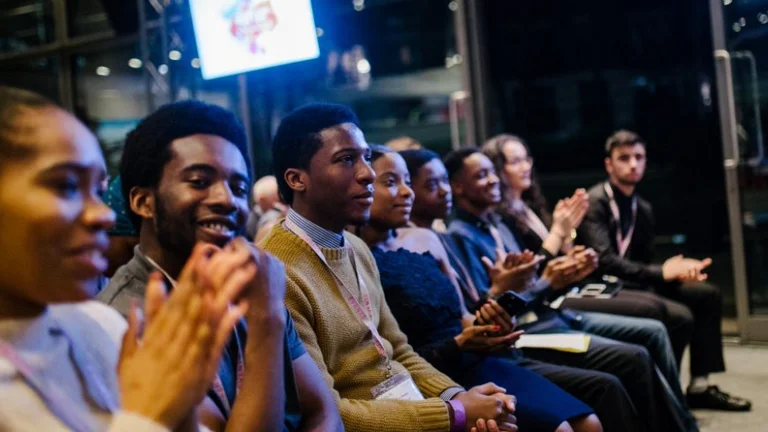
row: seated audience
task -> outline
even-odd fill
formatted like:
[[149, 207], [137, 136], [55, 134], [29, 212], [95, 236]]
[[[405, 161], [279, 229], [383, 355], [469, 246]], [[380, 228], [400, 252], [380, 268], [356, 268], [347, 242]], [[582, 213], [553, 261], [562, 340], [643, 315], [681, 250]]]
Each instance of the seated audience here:
[[[575, 235], [571, 235], [581, 223], [589, 207], [588, 195], [581, 189], [576, 191], [573, 196], [559, 202], [554, 209], [554, 216], [549, 213], [542, 193], [532, 171], [533, 166], [527, 145], [518, 137], [507, 135], [500, 135], [488, 141], [481, 150], [492, 162], [497, 173], [502, 173], [499, 177], [499, 187], [503, 198], [497, 207], [507, 228], [521, 244], [550, 258], [557, 256], [563, 252], [573, 250], [572, 241]], [[650, 352], [681, 404], [685, 404], [683, 392], [679, 384], [679, 370], [666, 335], [661, 349], [645, 342], [646, 336], [639, 336], [634, 339], [627, 339], [633, 333], [627, 333], [618, 327], [622, 322], [634, 327], [633, 320], [628, 321], [615, 315], [584, 313], [581, 319], [587, 318], [590, 325], [595, 325], [595, 318], [604, 320], [609, 329], [592, 329], [593, 332], [610, 338], [648, 346]], [[618, 333], [611, 332], [610, 328], [614, 328]], [[659, 323], [653, 323], [657, 328]]]
[[[264, 286], [254, 286], [249, 292], [250, 308], [245, 320], [237, 323], [218, 369], [217, 380], [199, 410], [201, 420], [212, 430], [340, 430], [342, 425], [333, 401], [314, 363], [304, 350], [280, 294], [284, 280], [282, 265], [273, 258], [247, 245], [240, 236], [245, 228], [250, 167], [243, 127], [231, 112], [219, 107], [194, 101], [185, 101], [164, 106], [146, 118], [128, 135], [120, 167], [124, 195], [128, 201], [127, 213], [139, 233], [139, 243], [130, 262], [119, 269], [98, 298], [126, 315], [132, 302], [145, 297], [145, 286], [151, 272], [160, 271], [171, 286], [175, 286], [183, 265], [198, 242], [225, 249], [236, 248], [245, 250], [259, 265], [259, 280], [274, 281]], [[261, 413], [284, 412], [278, 423], [265, 423]]]
[[310, 104], [295, 110], [283, 119], [273, 140], [274, 167], [283, 200], [291, 206], [284, 223], [276, 225], [260, 245], [285, 263], [287, 274], [286, 302], [307, 350], [320, 368], [336, 400], [346, 428], [355, 431], [387, 432], [402, 431], [456, 431], [473, 429], [515, 431], [515, 399], [502, 388], [490, 383], [466, 390], [430, 365], [413, 351], [386, 304], [375, 261], [365, 243], [345, 230], [345, 226], [364, 224], [368, 219], [373, 198], [374, 173], [370, 166], [370, 150], [359, 127], [356, 115], [346, 107], [329, 104]]
[[246, 226], [246, 235], [257, 242], [267, 234], [272, 227], [279, 219], [285, 215], [287, 208], [280, 200], [276, 178], [273, 176], [265, 176], [260, 179], [254, 184], [252, 194], [254, 205], [249, 214]]
[[112, 277], [117, 269], [128, 262], [133, 255], [133, 249], [138, 243], [138, 235], [126, 213], [125, 199], [122, 194], [120, 176], [118, 175], [110, 181], [107, 189], [102, 198], [105, 203], [115, 212], [116, 216], [115, 224], [108, 230], [109, 240], [109, 246], [104, 254], [108, 262], [108, 267], [104, 274], [107, 278]]
[[[685, 421], [688, 429], [695, 429], [694, 421], [682, 403], [682, 391], [678, 396], [668, 389], [670, 384], [662, 377], [656, 377], [654, 359], [658, 358], [673, 380], [678, 379], [667, 334], [661, 322], [601, 314], [580, 316], [549, 303], [549, 299], [589, 274], [596, 267], [596, 257], [591, 250], [574, 250], [570, 255], [553, 259], [547, 263], [541, 276], [519, 292], [531, 301], [528, 312], [520, 316], [521, 327], [530, 333], [568, 333], [575, 332], [591, 334], [588, 350], [583, 353], [572, 353], [546, 349], [523, 349], [527, 356], [551, 363], [601, 370], [616, 375], [622, 382], [651, 430], [670, 424], [669, 417]], [[459, 247], [459, 254], [469, 270], [475, 286], [482, 289], [491, 285], [488, 271], [484, 268], [497, 253], [522, 253], [526, 248], [500, 221], [494, 209], [500, 200], [499, 179], [490, 160], [477, 149], [462, 149], [446, 156], [445, 163], [458, 208], [449, 224], [449, 231], [454, 236]], [[642, 359], [642, 367], [628, 367], [623, 361]], [[654, 353], [653, 357], [640, 345], [647, 345]], [[492, 278], [499, 267], [495, 266], [490, 273]]]
[[[378, 266], [387, 302], [410, 343], [418, 353], [436, 367], [465, 386], [477, 385], [490, 380], [504, 387], [519, 398], [516, 413], [519, 428], [530, 431], [577, 430], [599, 430], [599, 422], [588, 407], [536, 374], [518, 366], [519, 353], [511, 347], [521, 332], [511, 332], [503, 336], [493, 336], [495, 325], [478, 326], [473, 324], [475, 316], [467, 312], [453, 283], [442, 271], [439, 263], [430, 252], [414, 253], [401, 246], [395, 229], [405, 226], [409, 219], [413, 198], [408, 170], [402, 157], [386, 147], [372, 145], [372, 166], [376, 174], [374, 185], [374, 200], [369, 221], [366, 225], [356, 228], [361, 237], [371, 248]], [[605, 388], [617, 385], [615, 394], [610, 398], [626, 399], [628, 412], [634, 412], [623, 388], [614, 380], [601, 380], [598, 376], [592, 384]], [[618, 422], [612, 426], [619, 427], [636, 422], [636, 418], [626, 416], [623, 423]], [[433, 235], [429, 230], [418, 229], [422, 241]]]
[[502, 200], [498, 207], [498, 211], [507, 227], [531, 249], [552, 257], [571, 250], [576, 232], [589, 207], [588, 195], [584, 189], [577, 189], [571, 197], [559, 201], [551, 213], [547, 207], [547, 202], [541, 191], [533, 170], [533, 161], [528, 146], [521, 138], [510, 135], [500, 135], [488, 140], [480, 149], [493, 163], [496, 171], [499, 175]]
[[599, 253], [599, 273], [620, 277], [629, 289], [622, 290], [616, 298], [603, 301], [580, 299], [568, 303], [573, 307], [636, 316], [650, 316], [667, 324], [679, 365], [686, 345], [690, 341], [690, 367], [691, 381], [687, 390], [687, 398], [690, 408], [705, 408], [732, 411], [749, 411], [752, 404], [747, 400], [729, 395], [708, 382], [708, 374], [725, 371], [721, 330], [722, 302], [719, 288], [705, 281], [703, 270], [712, 263], [711, 259], [699, 260], [678, 256], [667, 259], [661, 266], [653, 264], [654, 218], [651, 205], [636, 193], [636, 188], [642, 179], [646, 168], [646, 142], [634, 132], [623, 130], [615, 133], [607, 139], [605, 147], [605, 167], [610, 179], [589, 189], [590, 209], [579, 231], [579, 240]]
[[[89, 300], [96, 288], [98, 278], [106, 268], [107, 230], [113, 226], [116, 216], [99, 198], [106, 173], [105, 164], [96, 138], [76, 118], [40, 96], [21, 90], [0, 86], [0, 233], [0, 249], [9, 251], [0, 262], [0, 395], [0, 431], [145, 431], [196, 430], [195, 408], [211, 383], [231, 326], [242, 317], [246, 305], [228, 309], [238, 292], [245, 288], [245, 276], [256, 273], [237, 262], [233, 253], [221, 252], [210, 258], [205, 249], [199, 247], [184, 268], [178, 287], [166, 301], [162, 280], [156, 275], [148, 279], [145, 330], [139, 344], [139, 319], [134, 309], [127, 322], [110, 308]], [[224, 270], [224, 278], [213, 278], [214, 273]]]

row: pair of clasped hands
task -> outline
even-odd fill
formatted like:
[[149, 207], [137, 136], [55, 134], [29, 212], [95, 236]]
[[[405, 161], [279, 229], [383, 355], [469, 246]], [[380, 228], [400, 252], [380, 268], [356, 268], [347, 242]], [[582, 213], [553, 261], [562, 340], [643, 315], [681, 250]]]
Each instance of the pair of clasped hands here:
[[143, 323], [139, 317], [138, 308], [134, 305], [128, 318], [128, 328], [124, 336], [118, 367], [118, 374], [123, 410], [143, 417], [174, 430], [197, 430], [196, 406], [201, 403], [217, 372], [222, 352], [236, 323], [242, 318], [257, 314], [274, 314], [285, 319], [284, 305], [285, 281], [284, 267], [278, 260], [255, 247], [242, 238], [238, 238], [222, 249], [209, 245], [198, 244], [194, 249], [172, 292], [168, 295], [161, 275], [155, 271], [151, 276], [146, 288]]

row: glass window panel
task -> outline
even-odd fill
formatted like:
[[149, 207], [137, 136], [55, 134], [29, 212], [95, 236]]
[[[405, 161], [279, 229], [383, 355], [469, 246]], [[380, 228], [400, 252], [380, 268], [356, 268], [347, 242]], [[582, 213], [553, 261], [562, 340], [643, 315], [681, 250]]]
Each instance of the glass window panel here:
[[33, 91], [45, 96], [55, 101], [59, 100], [59, 66], [58, 61], [54, 58], [42, 58], [31, 61], [14, 63], [8, 63], [0, 65], [0, 84], [8, 86], [17, 87]]
[[130, 46], [103, 52], [82, 54], [74, 56], [75, 98], [75, 110], [78, 115], [96, 134], [102, 146], [111, 173], [116, 172], [126, 134], [144, 117], [150, 112], [140, 65], [135, 46]]
[[22, 52], [35, 47], [53, 42], [55, 37], [52, 0], [2, 0], [0, 4], [0, 54]]

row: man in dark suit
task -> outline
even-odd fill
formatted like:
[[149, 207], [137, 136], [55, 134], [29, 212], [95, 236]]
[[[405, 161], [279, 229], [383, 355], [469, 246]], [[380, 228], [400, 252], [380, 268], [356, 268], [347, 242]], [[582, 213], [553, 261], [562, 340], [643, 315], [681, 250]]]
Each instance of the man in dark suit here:
[[615, 133], [607, 139], [605, 165], [610, 180], [597, 184], [589, 190], [590, 209], [578, 231], [580, 241], [599, 253], [599, 273], [620, 277], [627, 288], [611, 299], [569, 299], [565, 305], [578, 309], [655, 318], [665, 322], [679, 365], [686, 345], [690, 341], [691, 355], [691, 382], [687, 390], [687, 399], [691, 408], [704, 408], [734, 411], [746, 411], [752, 409], [749, 401], [729, 395], [708, 382], [708, 374], [725, 371], [721, 332], [721, 296], [718, 287], [704, 281], [708, 278], [702, 271], [712, 263], [711, 259], [700, 260], [678, 256], [667, 259], [662, 265], [653, 265], [654, 217], [651, 205], [636, 193], [636, 187], [643, 177], [646, 165], [646, 147], [644, 141], [634, 132], [623, 130]]

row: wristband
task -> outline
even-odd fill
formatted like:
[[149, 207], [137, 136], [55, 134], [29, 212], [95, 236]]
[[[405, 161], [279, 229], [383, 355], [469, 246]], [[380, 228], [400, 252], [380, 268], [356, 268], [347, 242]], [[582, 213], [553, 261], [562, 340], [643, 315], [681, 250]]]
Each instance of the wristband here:
[[448, 402], [453, 411], [453, 416], [450, 428], [450, 432], [464, 432], [466, 429], [466, 423], [467, 419], [466, 412], [464, 406], [460, 401], [456, 400], [452, 400]]

